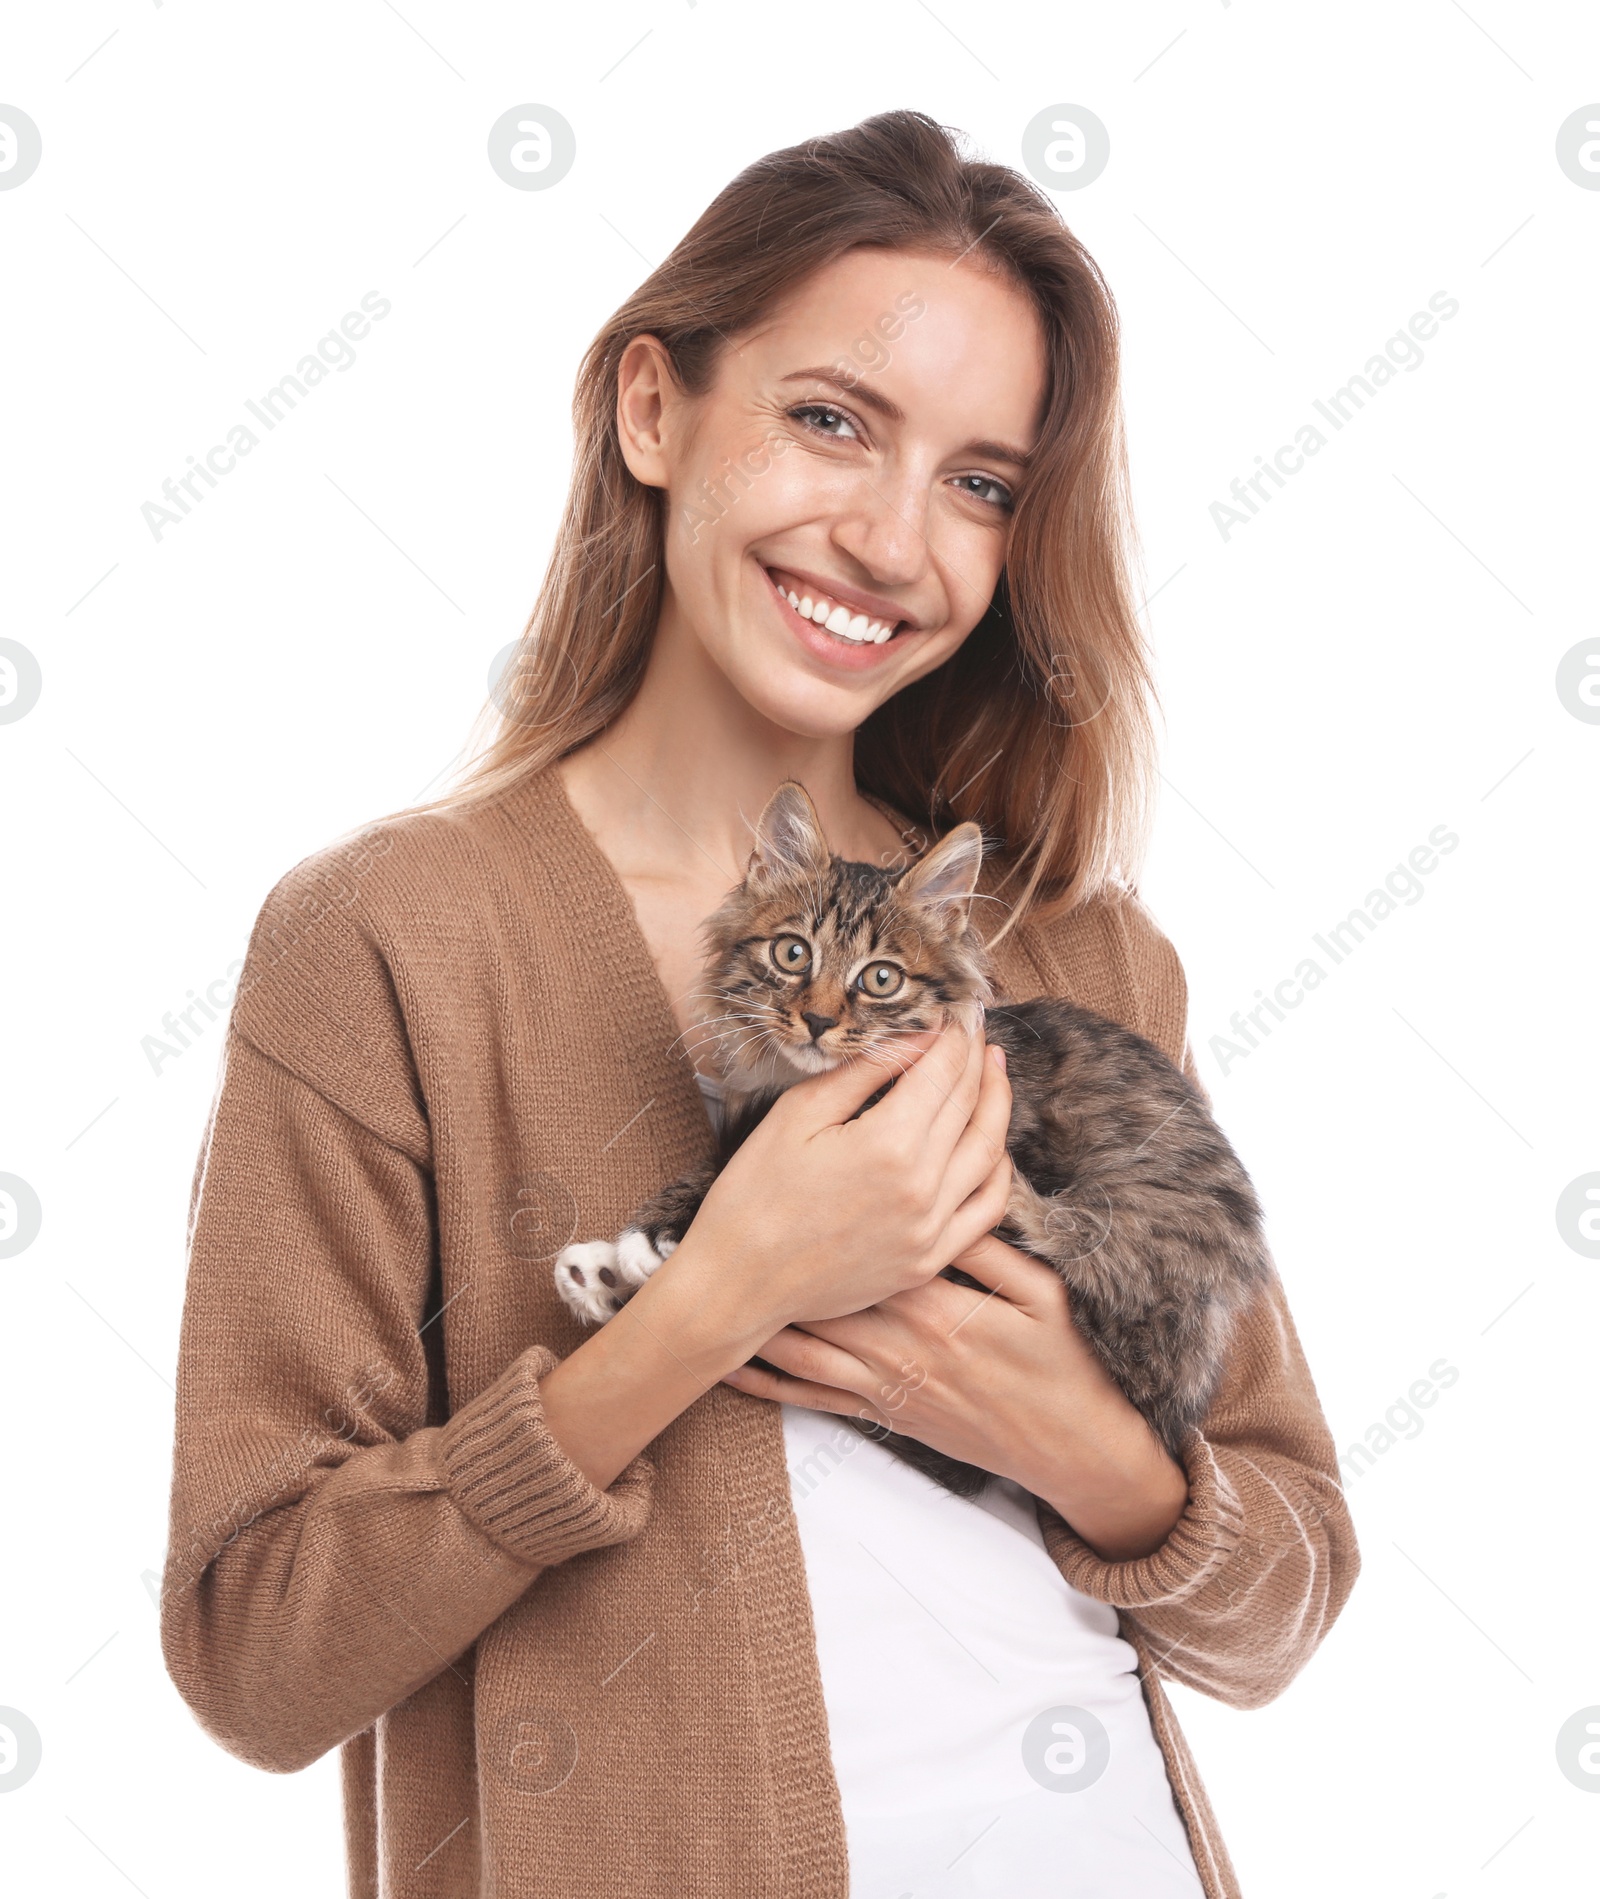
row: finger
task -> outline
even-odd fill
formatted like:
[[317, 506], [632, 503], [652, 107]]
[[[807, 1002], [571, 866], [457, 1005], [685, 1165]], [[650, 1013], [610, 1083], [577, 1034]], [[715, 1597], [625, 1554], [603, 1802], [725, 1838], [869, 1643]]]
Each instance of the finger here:
[[930, 1133], [933, 1140], [941, 1146], [946, 1157], [955, 1148], [973, 1113], [980, 1095], [986, 1070], [992, 1066], [979, 1019], [958, 1028], [957, 1033], [963, 1045], [964, 1059], [957, 1079], [936, 1114]]
[[948, 1213], [987, 1179], [1006, 1151], [1012, 1103], [1010, 1083], [999, 1058], [1002, 1051], [988, 1049], [980, 1067], [981, 1079], [976, 1104], [952, 1149], [944, 1171], [941, 1211]]
[[[865, 1404], [881, 1422], [904, 1406], [907, 1396], [925, 1382], [928, 1370], [919, 1361], [911, 1340], [903, 1336], [893, 1346], [881, 1338], [869, 1344], [859, 1339], [838, 1347], [823, 1338], [819, 1327], [811, 1323], [789, 1326], [762, 1346], [757, 1355], [783, 1376], [803, 1386], [834, 1393], [833, 1399], [815, 1408], [859, 1412]], [[853, 1317], [857, 1321], [867, 1316], [878, 1318], [878, 1331], [883, 1330], [883, 1317], [870, 1311]], [[765, 1367], [747, 1365], [740, 1370], [761, 1375]], [[732, 1381], [747, 1389], [741, 1378]], [[835, 1322], [822, 1322], [831, 1330]]]
[[863, 1359], [882, 1330], [881, 1300], [878, 1305], [868, 1306], [842, 1316], [823, 1320], [798, 1320], [793, 1322], [792, 1329], [834, 1345]]
[[1055, 1268], [989, 1232], [950, 1262], [1011, 1302], [1026, 1309], [1040, 1309], [1058, 1304], [1066, 1290]]
[[747, 1365], [726, 1373], [720, 1381], [752, 1396], [779, 1402], [793, 1402], [811, 1409], [829, 1409], [818, 1400], [825, 1387], [811, 1385], [804, 1381], [752, 1365]]
[[881, 1087], [919, 1064], [919, 1043], [924, 1051], [936, 1038], [934, 1032], [927, 1031], [881, 1043], [859, 1057], [793, 1085], [781, 1099], [805, 1114], [812, 1129], [842, 1125], [855, 1115], [867, 1099]]
[[911, 1066], [891, 1093], [871, 1112], [887, 1132], [922, 1141], [929, 1140], [937, 1117], [959, 1090], [969, 1090], [968, 1096], [955, 1110], [955, 1127], [946, 1140], [937, 1142], [937, 1156], [942, 1162], [970, 1114], [980, 1070], [973, 1065], [973, 1043], [979, 1039], [953, 1018], [943, 1026], [932, 1046]]
[[1003, 1155], [982, 1184], [955, 1210], [946, 1226], [940, 1250], [953, 1259], [974, 1245], [1004, 1218], [1012, 1180], [1012, 1166], [1008, 1155]]
[[779, 1371], [804, 1380], [854, 1390], [871, 1377], [858, 1357], [844, 1348], [793, 1326], [787, 1326], [759, 1348], [757, 1355]]
[[874, 1406], [859, 1392], [811, 1379], [747, 1364], [724, 1375], [723, 1382], [750, 1395], [778, 1402], [794, 1403], [808, 1409], [842, 1415], [867, 1415], [879, 1422], [884, 1422]]

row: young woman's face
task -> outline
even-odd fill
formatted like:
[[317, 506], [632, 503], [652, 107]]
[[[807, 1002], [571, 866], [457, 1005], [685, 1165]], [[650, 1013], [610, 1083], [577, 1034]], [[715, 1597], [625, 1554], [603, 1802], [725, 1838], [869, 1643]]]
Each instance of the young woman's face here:
[[635, 474], [667, 489], [667, 589], [662, 634], [695, 642], [751, 706], [784, 730], [817, 738], [849, 731], [904, 685], [940, 665], [984, 615], [1004, 564], [1012, 509], [1041, 422], [1047, 374], [1041, 326], [1026, 295], [980, 262], [864, 248], [817, 272], [767, 323], [724, 350], [713, 386], [699, 398], [682, 397], [665, 374], [660, 344], [636, 340], [623, 364], [620, 408], [625, 449]]

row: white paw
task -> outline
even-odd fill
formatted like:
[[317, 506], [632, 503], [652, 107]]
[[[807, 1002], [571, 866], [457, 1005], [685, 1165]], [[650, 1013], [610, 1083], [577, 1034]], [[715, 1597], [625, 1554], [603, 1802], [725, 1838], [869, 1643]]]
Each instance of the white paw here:
[[634, 1228], [625, 1231], [616, 1242], [616, 1268], [625, 1285], [631, 1289], [640, 1285], [654, 1273], [677, 1244], [672, 1241], [664, 1241], [664, 1251], [658, 1251], [642, 1230]]
[[600, 1323], [612, 1316], [620, 1302], [622, 1278], [617, 1269], [618, 1247], [610, 1241], [598, 1240], [567, 1245], [556, 1258], [554, 1278], [559, 1295], [570, 1310], [586, 1323]]

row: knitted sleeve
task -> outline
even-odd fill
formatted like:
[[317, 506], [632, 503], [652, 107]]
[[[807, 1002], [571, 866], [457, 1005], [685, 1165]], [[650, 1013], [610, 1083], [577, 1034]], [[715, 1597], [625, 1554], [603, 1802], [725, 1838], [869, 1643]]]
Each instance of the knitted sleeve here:
[[[1163, 1546], [1145, 1557], [1119, 1562], [1103, 1561], [1047, 1504], [1038, 1506], [1046, 1547], [1063, 1575], [1078, 1589], [1115, 1607], [1140, 1630], [1161, 1673], [1240, 1708], [1263, 1705], [1281, 1692], [1308, 1661], [1344, 1605], [1359, 1572], [1359, 1553], [1339, 1478], [1336, 1450], [1276, 1271], [1238, 1324], [1219, 1390], [1207, 1416], [1183, 1449], [1191, 1497]], [[1136, 898], [1104, 912], [1097, 924], [1115, 939], [1109, 947], [1128, 973], [1127, 1023], [1166, 1050], [1204, 1095], [1185, 1032], [1186, 987], [1177, 954]]]
[[[557, 1360], [537, 1343], [514, 1357], [496, 1381], [448, 1416], [430, 1299], [436, 1298], [434, 1217], [427, 1120], [406, 1050], [403, 1018], [380, 953], [348, 908], [314, 911], [310, 928], [300, 899], [319, 873], [300, 872], [275, 892], [256, 927], [194, 1184], [179, 1365], [170, 1537], [162, 1595], [162, 1645], [171, 1676], [200, 1721], [224, 1747], [257, 1766], [291, 1772], [355, 1735], [457, 1660], [549, 1564], [636, 1535], [649, 1513], [654, 1467], [641, 1455], [603, 1493], [565, 1456], [544, 1425], [539, 1384]], [[280, 935], [288, 896], [297, 908], [290, 935]]]

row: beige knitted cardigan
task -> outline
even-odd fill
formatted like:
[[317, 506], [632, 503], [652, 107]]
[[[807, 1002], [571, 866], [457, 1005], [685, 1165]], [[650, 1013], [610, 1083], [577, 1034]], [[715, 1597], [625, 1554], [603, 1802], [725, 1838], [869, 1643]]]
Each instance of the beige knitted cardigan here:
[[[548, 769], [484, 807], [387, 821], [302, 863], [272, 891], [253, 934], [193, 1190], [162, 1629], [171, 1676], [209, 1734], [246, 1762], [290, 1772], [341, 1746], [351, 1890], [359, 1899], [548, 1894], [564, 1899], [847, 1899], [846, 1846], [777, 1406], [715, 1385], [600, 1493], [544, 1430], [538, 1381], [584, 1334], [552, 1291], [550, 1259], [570, 1237], [614, 1232], [645, 1194], [710, 1152], [711, 1132], [671, 1010], [623, 887]], [[1045, 1505], [1039, 1510], [1050, 1556], [1075, 1587], [1118, 1608], [1208, 1898], [1236, 1894], [1236, 1880], [1160, 1678], [1180, 1680], [1241, 1708], [1269, 1701], [1303, 1667], [1350, 1591], [1358, 1561], [1329, 1434], [1280, 1287], [1273, 1282], [1238, 1333], [1223, 1392], [1186, 1454], [1192, 1497], [1166, 1544], [1145, 1559], [1103, 1562]], [[1186, 990], [1177, 956], [1136, 899], [1012, 934], [996, 959], [1007, 994], [1062, 993], [1134, 1027], [1184, 1060]]]

